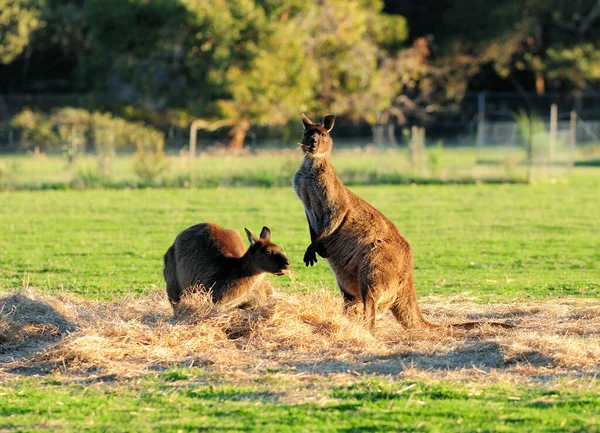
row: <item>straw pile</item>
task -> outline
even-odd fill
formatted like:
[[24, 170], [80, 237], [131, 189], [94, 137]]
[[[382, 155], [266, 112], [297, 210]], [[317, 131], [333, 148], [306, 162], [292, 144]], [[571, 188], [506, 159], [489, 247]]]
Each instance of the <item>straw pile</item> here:
[[347, 316], [343, 314], [341, 300], [338, 294], [323, 290], [317, 293], [288, 295], [275, 291], [266, 306], [252, 311], [240, 310], [220, 311], [202, 294], [191, 295], [183, 301], [183, 307], [175, 318], [163, 291], [115, 302], [102, 302], [79, 299], [69, 294], [47, 295], [29, 289], [0, 295], [0, 375], [59, 373], [73, 375], [110, 374], [120, 377], [131, 377], [172, 366], [203, 366], [221, 371], [259, 372], [269, 368], [311, 374], [396, 374], [405, 373], [440, 375], [454, 372], [469, 375], [475, 372], [485, 374], [535, 375], [560, 372], [570, 373], [595, 372], [600, 368], [600, 302], [589, 299], [575, 299], [481, 305], [464, 298], [441, 299], [429, 298], [421, 300], [425, 316], [439, 324], [475, 320], [506, 321], [517, 326], [513, 329], [496, 328], [487, 325], [468, 331], [445, 328], [422, 331], [403, 330], [389, 313], [379, 317], [374, 336], [365, 329], [358, 314]]

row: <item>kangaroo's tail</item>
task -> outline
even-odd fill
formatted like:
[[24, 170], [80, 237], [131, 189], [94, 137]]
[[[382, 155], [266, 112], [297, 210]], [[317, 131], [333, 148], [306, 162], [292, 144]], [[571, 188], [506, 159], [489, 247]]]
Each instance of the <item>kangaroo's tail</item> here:
[[428, 321], [423, 315], [419, 307], [416, 297], [412, 276], [407, 278], [401, 291], [404, 296], [400, 297], [391, 308], [392, 313], [400, 324], [408, 329], [427, 329], [448, 327], [456, 329], [463, 329], [467, 330], [474, 329], [480, 326], [486, 325], [509, 329], [516, 327], [509, 324], [497, 322], [478, 321], [450, 324], [439, 324]]

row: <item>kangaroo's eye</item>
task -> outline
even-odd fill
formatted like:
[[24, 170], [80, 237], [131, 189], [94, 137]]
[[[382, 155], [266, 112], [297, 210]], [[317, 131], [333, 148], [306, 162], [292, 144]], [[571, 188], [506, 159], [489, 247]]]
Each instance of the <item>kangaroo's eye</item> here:
[[326, 134], [325, 133], [321, 133], [321, 137], [325, 138], [326, 136]]
[[267, 251], [266, 254], [268, 256], [272, 256], [273, 254], [273, 252], [271, 251]]

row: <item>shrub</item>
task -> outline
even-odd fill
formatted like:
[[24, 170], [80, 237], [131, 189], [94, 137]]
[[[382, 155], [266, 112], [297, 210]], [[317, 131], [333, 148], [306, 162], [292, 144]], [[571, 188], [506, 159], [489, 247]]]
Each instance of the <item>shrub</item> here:
[[11, 122], [12, 127], [21, 131], [22, 141], [22, 146], [26, 148], [32, 148], [37, 145], [42, 150], [59, 149], [61, 145], [71, 142], [74, 129], [85, 145], [82, 150], [88, 147], [93, 147], [103, 153], [105, 148], [125, 148], [136, 149], [145, 144], [164, 140], [164, 134], [159, 131], [140, 122], [130, 122], [109, 113], [95, 112], [91, 113], [86, 110], [72, 107], [66, 107], [55, 110], [50, 114], [39, 113], [26, 109], [14, 117]]
[[435, 145], [427, 150], [427, 160], [428, 166], [430, 171], [433, 176], [437, 176], [440, 174], [443, 163], [444, 152], [443, 145], [442, 141], [440, 140], [435, 143]]
[[550, 145], [550, 140], [549, 135], [546, 130], [545, 124], [537, 114], [529, 114], [522, 109], [519, 113], [514, 115], [514, 118], [517, 123], [517, 127], [521, 141], [521, 145], [530, 152], [530, 157], [532, 160], [540, 158], [548, 153]]
[[84, 163], [77, 166], [77, 173], [72, 182], [72, 185], [76, 188], [82, 188], [97, 187], [105, 185], [106, 178], [101, 172], [98, 167]]
[[149, 183], [153, 182], [159, 176], [168, 169], [168, 161], [163, 150], [164, 142], [161, 136], [160, 140], [148, 143], [140, 144], [134, 158], [133, 168], [137, 176], [143, 181]]
[[21, 147], [24, 149], [31, 149], [37, 146], [43, 151], [56, 149], [60, 143], [60, 139], [52, 121], [49, 117], [43, 114], [37, 113], [29, 109], [24, 109], [11, 120], [10, 125], [21, 132]]

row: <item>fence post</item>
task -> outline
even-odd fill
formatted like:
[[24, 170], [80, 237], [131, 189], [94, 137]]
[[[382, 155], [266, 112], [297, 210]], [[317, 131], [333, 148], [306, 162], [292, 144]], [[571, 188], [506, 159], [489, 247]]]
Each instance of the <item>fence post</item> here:
[[574, 156], [576, 144], [576, 129], [577, 125], [576, 121], [577, 115], [575, 111], [571, 111], [570, 116], [569, 142], [569, 173], [571, 173], [574, 163]]
[[423, 171], [423, 159], [425, 151], [425, 128], [414, 125], [411, 128], [411, 138], [408, 146], [409, 148], [409, 152], [411, 167], [415, 175], [421, 175]]
[[195, 180], [194, 166], [196, 153], [197, 131], [198, 125], [197, 121], [193, 121], [190, 127], [190, 135], [189, 150], [190, 156], [189, 154], [190, 172], [190, 188], [194, 188]]
[[528, 116], [528, 121], [529, 125], [528, 129], [527, 146], [527, 183], [529, 184], [532, 182], [533, 172], [534, 157], [533, 150], [533, 123], [532, 116], [531, 112]]
[[71, 162], [73, 170], [75, 170], [76, 165], [76, 161], [78, 150], [77, 133], [77, 129], [75, 124], [71, 124]]
[[482, 147], [485, 146], [485, 110], [486, 98], [485, 91], [478, 92], [478, 109], [477, 132], [476, 144], [477, 148], [477, 158], [479, 159], [480, 154], [479, 154]]
[[557, 132], [557, 127], [558, 117], [557, 104], [553, 103], [551, 106], [550, 119], [550, 128], [549, 153], [550, 165], [553, 162], [555, 153], [556, 146]]

